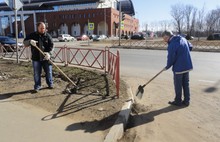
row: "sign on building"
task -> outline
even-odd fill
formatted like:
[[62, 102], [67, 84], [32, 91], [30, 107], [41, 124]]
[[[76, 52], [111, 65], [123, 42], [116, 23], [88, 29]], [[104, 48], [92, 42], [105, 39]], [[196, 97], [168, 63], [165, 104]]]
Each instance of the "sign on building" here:
[[23, 5], [23, 3], [19, 0], [5, 0], [5, 3], [13, 10], [19, 10]]
[[121, 29], [124, 30], [124, 21], [121, 21]]
[[89, 30], [94, 30], [94, 23], [88, 23]]

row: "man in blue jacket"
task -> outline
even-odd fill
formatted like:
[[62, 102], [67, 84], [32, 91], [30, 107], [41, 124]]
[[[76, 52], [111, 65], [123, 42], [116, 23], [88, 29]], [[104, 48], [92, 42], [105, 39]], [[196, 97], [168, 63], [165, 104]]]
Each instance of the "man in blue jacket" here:
[[[170, 101], [169, 104], [177, 106], [186, 105], [184, 106], [189, 106], [190, 102], [190, 98], [189, 79], [189, 73], [193, 68], [190, 52], [192, 50], [192, 46], [185, 38], [178, 35], [173, 35], [171, 31], [164, 31], [162, 34], [164, 41], [168, 43], [168, 52], [166, 70], [168, 70], [171, 66], [174, 76], [174, 83], [175, 93], [175, 97], [174, 101]], [[182, 90], [183, 88], [184, 97], [183, 101], [182, 99]]]

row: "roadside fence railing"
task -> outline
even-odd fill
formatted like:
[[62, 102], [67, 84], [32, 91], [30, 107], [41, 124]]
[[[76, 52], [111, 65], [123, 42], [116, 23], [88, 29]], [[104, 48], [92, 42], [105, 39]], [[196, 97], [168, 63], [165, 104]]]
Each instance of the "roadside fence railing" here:
[[[53, 51], [52, 52], [52, 58], [51, 60], [56, 63], [60, 63], [64, 65], [65, 66], [72, 65], [86, 67], [91, 68], [98, 69], [110, 75], [115, 83], [116, 87], [116, 93], [119, 98], [120, 76], [120, 55], [118, 50], [116, 54], [113, 54], [107, 46], [103, 49], [99, 49], [81, 48], [77, 48], [67, 47], [66, 45], [62, 47], [55, 47]], [[16, 54], [16, 50], [15, 50], [11, 47], [7, 49], [2, 45], [0, 45], [0, 57], [10, 59], [15, 59], [17, 58]], [[19, 50], [19, 59], [22, 60], [30, 61], [31, 59], [31, 49], [29, 48], [23, 48]]]

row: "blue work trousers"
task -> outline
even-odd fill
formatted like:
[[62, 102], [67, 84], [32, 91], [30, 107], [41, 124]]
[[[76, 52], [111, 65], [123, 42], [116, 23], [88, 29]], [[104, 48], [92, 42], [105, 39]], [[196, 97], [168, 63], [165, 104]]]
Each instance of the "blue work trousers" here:
[[49, 62], [45, 60], [46, 61], [32, 61], [34, 73], [34, 88], [35, 90], [39, 90], [41, 87], [41, 79], [42, 67], [44, 70], [45, 74], [46, 82], [48, 86], [48, 87], [52, 87], [53, 85], [52, 70], [52, 66]]
[[189, 81], [189, 72], [181, 74], [175, 74], [174, 72], [174, 80], [175, 96], [175, 102], [180, 103], [182, 102], [182, 91], [184, 96], [183, 102], [184, 101], [186, 103], [188, 103], [190, 100], [190, 96]]

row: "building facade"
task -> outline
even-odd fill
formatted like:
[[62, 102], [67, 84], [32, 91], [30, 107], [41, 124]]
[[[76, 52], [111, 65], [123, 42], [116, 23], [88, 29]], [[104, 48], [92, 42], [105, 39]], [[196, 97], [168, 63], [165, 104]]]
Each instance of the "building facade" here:
[[[109, 36], [118, 36], [119, 30], [118, 26], [119, 20], [119, 12], [116, 10], [112, 8], [104, 8], [102, 9], [94, 9], [80, 10], [62, 11], [46, 13], [39, 13], [36, 15], [37, 19], [37, 21], [44, 21], [48, 26], [48, 32], [52, 34], [55, 38], [58, 34], [69, 34], [73, 36], [79, 36], [83, 34], [90, 35], [94, 34], [101, 35], [103, 34]], [[130, 35], [138, 31], [138, 24], [139, 26], [138, 20], [126, 14], [124, 22], [124, 28], [122, 28], [122, 34], [129, 35]], [[26, 24], [25, 22], [26, 27], [26, 31], [30, 31], [34, 30], [33, 26], [31, 26], [33, 21], [31, 20], [27, 20]], [[92, 30], [88, 30], [88, 23], [94, 23], [94, 29]], [[31, 16], [30, 19], [34, 19]]]
[[[27, 35], [36, 30], [36, 22], [42, 21], [46, 23], [48, 32], [54, 37], [56, 37], [60, 34], [69, 34], [76, 37], [84, 34], [89, 35], [96, 34], [96, 35], [119, 36], [119, 10], [118, 12], [119, 7], [118, 3], [114, 0], [106, 0], [92, 3], [80, 3], [65, 5], [56, 6], [54, 11], [37, 11], [33, 14], [28, 15], [28, 14], [24, 15], [27, 17], [24, 21], [25, 26], [25, 31]], [[131, 35], [139, 30], [139, 23], [138, 19], [134, 18], [134, 9], [131, 0], [121, 0], [121, 8], [125, 15], [125, 19], [123, 22], [123, 26], [120, 32], [124, 35]], [[94, 29], [90, 30], [88, 28], [88, 23], [94, 23]], [[18, 32], [22, 31], [22, 24], [18, 22]], [[13, 31], [11, 27], [8, 27], [5, 32], [10, 34], [12, 30]]]

